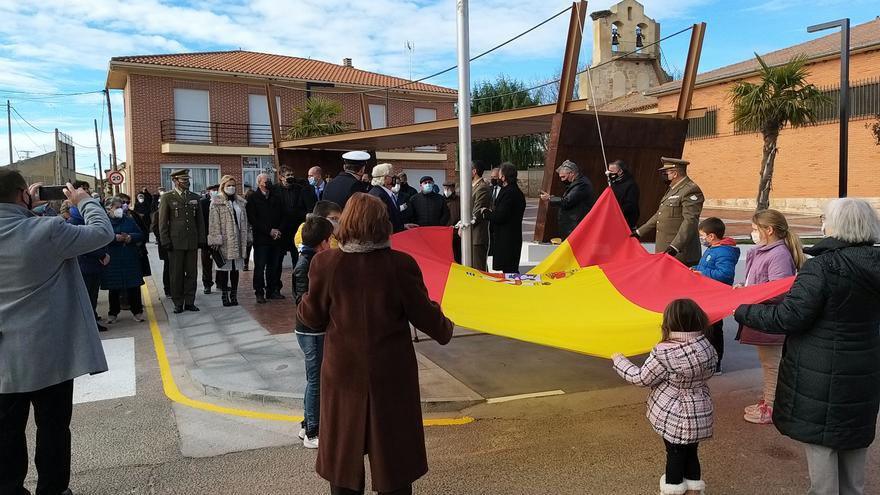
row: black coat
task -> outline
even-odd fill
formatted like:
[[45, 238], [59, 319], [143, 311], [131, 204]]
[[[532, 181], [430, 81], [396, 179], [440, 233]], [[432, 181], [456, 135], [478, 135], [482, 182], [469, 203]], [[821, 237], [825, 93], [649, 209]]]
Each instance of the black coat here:
[[407, 183], [408, 184], [402, 184], [398, 193], [398, 204], [407, 204], [410, 199], [418, 195], [419, 191], [411, 186]]
[[308, 184], [302, 186], [302, 189], [300, 203], [300, 208], [307, 214], [313, 212], [314, 208], [316, 204], [319, 199], [316, 192], [315, 187]]
[[526, 203], [524, 195], [515, 183], [502, 188], [497, 197], [492, 210], [488, 217], [490, 224], [490, 253], [493, 257], [493, 269], [503, 271], [507, 273], [514, 273], [519, 271], [519, 264], [522, 247], [522, 224]]
[[248, 220], [253, 232], [253, 245], [257, 246], [264, 245], [278, 245], [280, 241], [272, 239], [270, 233], [272, 229], [280, 229], [281, 226], [283, 205], [280, 196], [272, 190], [270, 190], [268, 199], [259, 189], [252, 192], [247, 201], [246, 209]]
[[405, 223], [414, 223], [422, 227], [429, 226], [445, 226], [448, 224], [450, 213], [444, 197], [436, 193], [429, 193], [425, 194], [417, 194], [410, 199], [407, 204], [407, 209], [403, 211]]
[[558, 207], [558, 224], [560, 236], [564, 239], [568, 237], [575, 228], [591, 209], [595, 201], [591, 182], [584, 175], [580, 175], [568, 185], [562, 197], [558, 197], [552, 196], [549, 201], [552, 206]]
[[357, 177], [347, 172], [342, 172], [326, 184], [322, 199], [328, 201], [335, 203], [344, 209], [345, 205], [350, 197], [357, 192], [368, 192], [370, 185], [362, 181]]
[[790, 291], [779, 305], [742, 305], [734, 312], [738, 323], [769, 333], [786, 335], [773, 412], [773, 421], [780, 432], [798, 441], [843, 450], [866, 448], [874, 441], [880, 398], [880, 248], [869, 245], [854, 245], [832, 238], [826, 238], [806, 252], [816, 257], [807, 261], [798, 274]]
[[633, 177], [628, 174], [618, 180], [612, 182], [611, 186], [612, 190], [620, 206], [627, 223], [631, 229], [637, 227], [640, 214], [639, 204], [640, 194], [639, 188]]
[[[293, 293], [296, 305], [300, 303], [304, 295], [308, 294], [309, 288], [309, 270], [311, 263], [313, 257], [316, 253], [314, 249], [304, 245], [300, 250], [298, 259], [293, 271]], [[316, 330], [306, 326], [297, 319], [296, 331], [302, 333], [323, 333], [323, 329]]]
[[303, 190], [303, 185], [293, 183], [287, 187], [279, 185], [273, 189], [273, 193], [277, 195], [282, 205], [281, 223], [282, 241], [283, 246], [293, 246], [293, 236], [305, 219], [306, 213], [305, 206], [302, 202]]
[[201, 212], [203, 217], [204, 225], [206, 226], [205, 231], [205, 237], [199, 241], [200, 243], [206, 245], [207, 243], [207, 228], [209, 220], [209, 212], [210, 206], [212, 199], [210, 195], [200, 198]]
[[383, 187], [379, 186], [374, 186], [370, 189], [369, 194], [378, 198], [383, 201], [388, 211], [389, 219], [392, 225], [394, 233], [400, 232], [405, 229], [403, 219], [399, 207], [389, 196]]

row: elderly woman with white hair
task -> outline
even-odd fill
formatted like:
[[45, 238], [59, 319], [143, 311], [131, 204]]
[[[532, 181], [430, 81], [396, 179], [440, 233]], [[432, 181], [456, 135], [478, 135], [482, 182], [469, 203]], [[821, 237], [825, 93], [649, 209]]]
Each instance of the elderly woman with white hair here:
[[880, 217], [868, 202], [860, 199], [842, 198], [831, 202], [826, 209], [823, 228], [826, 237], [805, 252], [813, 256], [799, 272], [790, 291], [779, 305], [741, 305], [734, 315], [738, 322], [763, 332], [786, 335], [773, 413], [773, 422], [781, 433], [804, 444], [811, 482], [810, 495], [864, 493], [867, 448], [875, 438], [877, 417], [880, 406], [880, 248], [873, 245], [880, 240]]
[[405, 228], [401, 213], [401, 204], [406, 204], [399, 202], [398, 195], [400, 188], [398, 181], [397, 176], [393, 174], [393, 165], [388, 163], [382, 163], [376, 165], [372, 170], [371, 188], [369, 194], [378, 198], [383, 201], [388, 211], [388, 215], [393, 228], [393, 233], [402, 232]]

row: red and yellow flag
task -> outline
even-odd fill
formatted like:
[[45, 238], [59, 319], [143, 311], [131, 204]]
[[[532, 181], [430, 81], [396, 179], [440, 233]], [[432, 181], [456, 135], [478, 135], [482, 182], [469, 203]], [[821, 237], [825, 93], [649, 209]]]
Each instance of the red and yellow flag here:
[[672, 257], [664, 254], [650, 254], [633, 238], [611, 190], [606, 188], [591, 211], [566, 240], [541, 263], [525, 275], [486, 273], [454, 263], [452, 249], [452, 229], [444, 227], [419, 228], [395, 234], [392, 238], [392, 248], [409, 253], [418, 262], [431, 298], [441, 304], [445, 314], [459, 326], [491, 334], [606, 358], [617, 352], [632, 356], [647, 352], [659, 341], [663, 309], [674, 299], [691, 298], [701, 306], [713, 322], [731, 314], [739, 304], [761, 302], [786, 292], [794, 277], [752, 287], [736, 289], [693, 272]]

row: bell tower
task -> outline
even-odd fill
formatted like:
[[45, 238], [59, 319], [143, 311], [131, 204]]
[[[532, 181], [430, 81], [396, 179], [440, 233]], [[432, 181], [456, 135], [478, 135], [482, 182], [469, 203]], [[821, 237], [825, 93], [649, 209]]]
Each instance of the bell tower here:
[[[607, 10], [594, 12], [590, 16], [593, 21], [593, 52], [591, 64], [591, 72], [593, 87], [592, 95], [596, 100], [590, 104], [599, 105], [635, 92], [643, 92], [650, 88], [668, 81], [669, 77], [660, 65], [660, 45], [655, 43], [660, 39], [660, 24], [653, 19], [645, 15], [644, 6], [636, 0], [623, 0]], [[580, 98], [591, 98], [587, 74], [579, 74]]]

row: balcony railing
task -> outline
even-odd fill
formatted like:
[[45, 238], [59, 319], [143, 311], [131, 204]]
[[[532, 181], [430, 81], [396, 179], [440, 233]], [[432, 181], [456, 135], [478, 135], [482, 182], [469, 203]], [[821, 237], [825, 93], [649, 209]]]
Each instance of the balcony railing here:
[[[271, 128], [268, 124], [262, 124], [214, 122], [174, 119], [165, 119], [160, 122], [162, 143], [201, 144], [223, 146], [270, 146], [272, 141]], [[281, 139], [285, 137], [289, 126], [281, 126]]]

